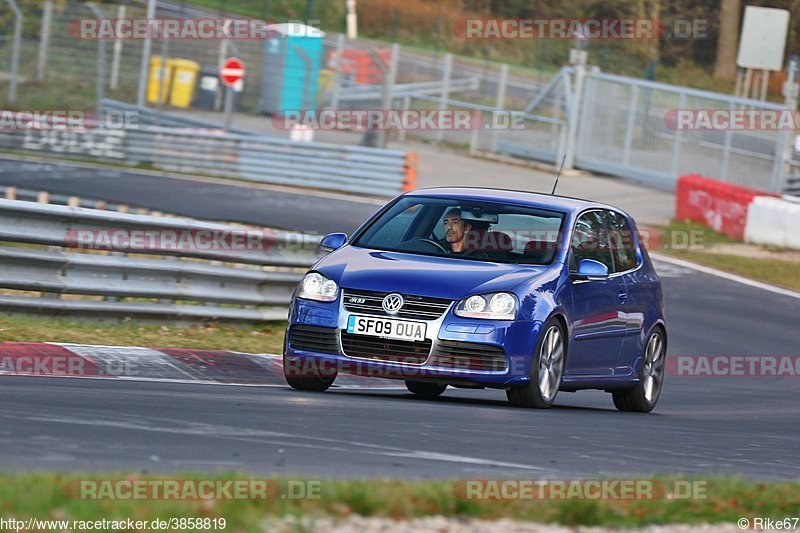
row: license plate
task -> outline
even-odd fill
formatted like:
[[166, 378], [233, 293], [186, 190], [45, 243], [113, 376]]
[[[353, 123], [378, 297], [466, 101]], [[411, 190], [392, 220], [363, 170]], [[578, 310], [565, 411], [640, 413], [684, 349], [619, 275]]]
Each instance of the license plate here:
[[425, 340], [427, 323], [373, 317], [367, 316], [351, 315], [348, 320], [347, 329], [347, 333], [410, 341], [420, 341]]

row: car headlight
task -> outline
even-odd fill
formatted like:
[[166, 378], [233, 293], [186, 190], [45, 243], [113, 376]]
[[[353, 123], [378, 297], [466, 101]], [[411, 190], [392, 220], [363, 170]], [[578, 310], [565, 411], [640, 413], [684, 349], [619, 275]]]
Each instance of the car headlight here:
[[318, 301], [328, 302], [332, 302], [336, 300], [338, 296], [338, 285], [332, 280], [316, 272], [306, 274], [302, 281], [297, 296], [301, 298]]
[[470, 318], [501, 320], [515, 320], [518, 307], [518, 300], [514, 294], [502, 292], [479, 295], [474, 295], [458, 302], [455, 308], [454, 312], [456, 316]]

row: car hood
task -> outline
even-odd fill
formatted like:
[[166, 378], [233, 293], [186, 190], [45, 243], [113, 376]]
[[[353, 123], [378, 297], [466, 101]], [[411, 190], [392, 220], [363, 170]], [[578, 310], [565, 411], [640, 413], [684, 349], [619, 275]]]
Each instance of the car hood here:
[[500, 291], [509, 291], [521, 283], [546, 271], [548, 267], [544, 266], [506, 264], [450, 258], [425, 256], [415, 254], [381, 251], [347, 246], [330, 254], [319, 262], [314, 269], [335, 281], [343, 288], [409, 294], [456, 300], [473, 294]]

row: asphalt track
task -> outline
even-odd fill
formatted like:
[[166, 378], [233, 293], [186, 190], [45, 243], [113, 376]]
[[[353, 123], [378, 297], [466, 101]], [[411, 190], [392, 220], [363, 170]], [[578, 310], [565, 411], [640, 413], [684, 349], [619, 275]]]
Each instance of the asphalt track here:
[[[800, 479], [800, 416], [798, 412], [798, 377], [668, 377], [656, 411], [647, 415], [616, 412], [609, 395], [594, 390], [560, 395], [554, 408], [544, 411], [508, 407], [503, 392], [450, 390], [437, 402], [420, 401], [401, 389], [331, 390], [325, 393], [302, 393], [284, 386], [256, 387], [56, 378], [1, 377], [3, 408], [0, 412], [0, 469], [115, 470], [163, 471], [236, 469], [261, 474], [318, 476], [423, 478], [635, 476], [654, 473], [733, 474], [762, 479]], [[659, 262], [666, 289], [670, 331], [669, 355], [798, 355], [800, 300]]]
[[[800, 414], [798, 396], [800, 377], [668, 377], [657, 410], [647, 415], [616, 412], [609, 395], [598, 391], [559, 394], [555, 408], [545, 411], [510, 408], [502, 391], [449, 390], [438, 402], [420, 401], [401, 389], [339, 389], [320, 394], [296, 392], [285, 386], [260, 387], [56, 378], [0, 377], [0, 469], [86, 470], [129, 469], [155, 471], [238, 469], [261, 474], [318, 476], [423, 478], [631, 476], [653, 474], [733, 474], [766, 479], [800, 479]], [[105, 169], [93, 173], [65, 165], [0, 161], [0, 182], [98, 198], [98, 191], [117, 196], [104, 199], [149, 207], [191, 215], [271, 225], [278, 218], [306, 231], [348, 231], [376, 208], [375, 204], [266, 190], [262, 193], [225, 184], [209, 185]], [[800, 300], [658, 261], [667, 299], [670, 355], [800, 355]]]
[[184, 179], [159, 173], [83, 164], [14, 159], [0, 157], [0, 185], [108, 201], [202, 219], [236, 222], [297, 231], [327, 233], [340, 231], [351, 233], [362, 222], [386, 201], [354, 197], [350, 201], [346, 195], [296, 193], [277, 187], [258, 188], [220, 179]]

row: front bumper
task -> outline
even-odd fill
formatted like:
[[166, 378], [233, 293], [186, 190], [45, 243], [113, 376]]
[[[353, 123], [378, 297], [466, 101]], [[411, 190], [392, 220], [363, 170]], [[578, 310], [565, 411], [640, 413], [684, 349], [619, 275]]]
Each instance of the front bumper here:
[[[427, 337], [432, 341], [427, 361], [421, 364], [400, 363], [368, 357], [356, 357], [346, 354], [342, 347], [341, 332], [346, 329], [348, 318], [353, 314], [363, 315], [372, 313], [353, 313], [344, 308], [341, 297], [335, 302], [323, 303], [294, 298], [290, 309], [285, 352], [285, 371], [302, 375], [332, 375], [339, 372], [380, 378], [445, 382], [454, 385], [501, 388], [520, 387], [530, 381], [530, 360], [541, 326], [540, 322], [475, 320], [456, 317], [452, 311], [452, 305], [439, 319], [427, 321]], [[470, 366], [449, 364], [445, 366], [436, 363], [442, 359], [436, 357], [447, 343], [451, 348], [454, 342], [460, 342], [481, 347], [501, 347], [505, 352], [506, 366], [502, 369], [474, 368]], [[323, 343], [326, 348], [298, 349], [289, 338], [289, 329], [298, 325], [324, 328], [330, 340], [333, 334], [337, 340]]]

